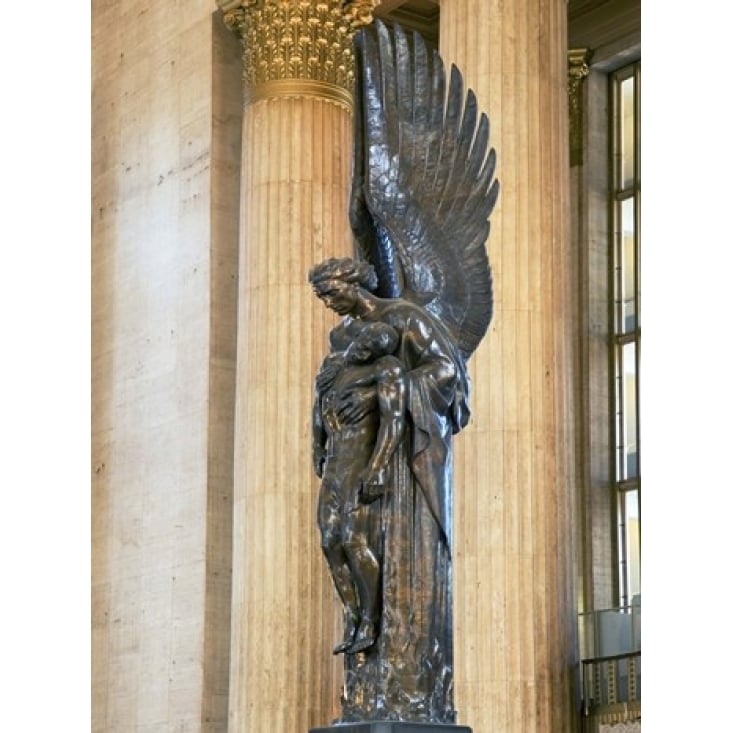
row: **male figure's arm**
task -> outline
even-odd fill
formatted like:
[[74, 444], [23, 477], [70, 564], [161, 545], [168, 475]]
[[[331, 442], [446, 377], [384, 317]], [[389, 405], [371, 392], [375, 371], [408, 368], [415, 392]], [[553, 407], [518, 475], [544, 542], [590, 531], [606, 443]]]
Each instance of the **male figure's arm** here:
[[344, 364], [343, 355], [339, 353], [335, 354], [329, 354], [324, 358], [315, 380], [315, 394], [312, 412], [312, 457], [315, 474], [322, 479], [326, 455], [326, 445], [328, 436], [323, 418], [322, 403], [324, 393], [333, 387], [334, 382]]
[[360, 498], [363, 503], [370, 503], [383, 495], [387, 480], [387, 469], [397, 447], [404, 436], [406, 421], [406, 394], [405, 371], [400, 361], [391, 355], [378, 360], [374, 365], [376, 373], [376, 392], [379, 411], [379, 426], [374, 449], [370, 460], [363, 477]]
[[314, 400], [312, 412], [312, 457], [314, 470], [318, 478], [322, 478], [324, 465], [326, 456], [326, 447], [327, 435], [323, 420], [321, 408], [321, 396], [317, 393]]

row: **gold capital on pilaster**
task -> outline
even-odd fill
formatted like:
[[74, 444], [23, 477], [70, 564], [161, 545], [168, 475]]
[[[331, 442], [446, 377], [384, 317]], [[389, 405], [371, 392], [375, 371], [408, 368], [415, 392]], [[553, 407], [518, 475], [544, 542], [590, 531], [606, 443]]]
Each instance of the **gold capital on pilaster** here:
[[582, 81], [589, 73], [588, 63], [592, 55], [592, 50], [585, 48], [568, 50], [568, 88], [569, 128], [570, 138], [569, 142], [570, 162], [571, 167], [582, 163], [583, 153], [583, 106]]
[[269, 97], [286, 96], [317, 96], [351, 108], [354, 83], [353, 35], [358, 28], [372, 22], [372, 12], [381, 0], [217, 0], [226, 24], [239, 36], [243, 46], [243, 76], [245, 104]]
[[382, 0], [342, 0], [342, 6], [344, 14], [352, 29], [352, 33], [359, 27], [370, 24], [373, 20], [373, 10], [381, 4]]

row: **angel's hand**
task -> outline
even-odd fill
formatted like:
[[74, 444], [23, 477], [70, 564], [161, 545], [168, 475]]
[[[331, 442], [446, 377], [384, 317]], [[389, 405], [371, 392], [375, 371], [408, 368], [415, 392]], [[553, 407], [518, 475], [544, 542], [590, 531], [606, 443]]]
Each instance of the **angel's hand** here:
[[353, 425], [360, 421], [376, 407], [375, 399], [364, 392], [357, 390], [346, 394], [342, 399], [336, 413], [340, 421], [348, 425]]
[[322, 394], [331, 388], [335, 379], [343, 365], [343, 357], [340, 355], [332, 355], [326, 357], [323, 362], [316, 377], [316, 388], [319, 394]]

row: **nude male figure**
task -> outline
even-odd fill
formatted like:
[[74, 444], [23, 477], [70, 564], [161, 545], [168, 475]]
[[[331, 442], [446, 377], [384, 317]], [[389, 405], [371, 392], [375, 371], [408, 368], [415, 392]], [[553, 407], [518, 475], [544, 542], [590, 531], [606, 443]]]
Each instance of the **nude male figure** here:
[[396, 349], [399, 337], [395, 329], [381, 322], [353, 322], [335, 339], [341, 346], [352, 337], [345, 350], [329, 354], [324, 360], [316, 380], [316, 397], [313, 411], [314, 465], [317, 475], [322, 478], [318, 504], [318, 520], [322, 538], [322, 548], [345, 611], [344, 638], [334, 649], [334, 653], [355, 653], [372, 647], [378, 635], [380, 611], [380, 551], [370, 542], [369, 524], [375, 510], [371, 505], [385, 493], [389, 462], [404, 433], [405, 419], [405, 393], [404, 370], [399, 360], [391, 355]]

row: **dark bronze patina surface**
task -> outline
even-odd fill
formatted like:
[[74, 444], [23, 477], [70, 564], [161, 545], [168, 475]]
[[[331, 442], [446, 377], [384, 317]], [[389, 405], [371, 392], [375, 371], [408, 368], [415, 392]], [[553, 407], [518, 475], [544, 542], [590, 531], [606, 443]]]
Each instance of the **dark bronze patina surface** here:
[[465, 364], [486, 332], [492, 313], [492, 280], [485, 245], [499, 184], [494, 180], [495, 154], [489, 145], [489, 124], [470, 90], [464, 94], [461, 73], [453, 66], [447, 79], [440, 56], [429, 53], [418, 34], [408, 39], [398, 26], [392, 32], [378, 22], [355, 39], [358, 66], [353, 181], [349, 215], [356, 242], [356, 257], [328, 260], [313, 267], [308, 277], [318, 298], [344, 319], [330, 333], [330, 349], [317, 374], [313, 415], [313, 461], [321, 483], [318, 512], [324, 554], [344, 609], [344, 635], [333, 651], [344, 654], [345, 681], [339, 730], [343, 733], [456, 730], [453, 702], [452, 554], [452, 436], [467, 425], [469, 382]]
[[471, 733], [471, 729], [465, 726], [425, 723], [395, 722], [370, 722], [364, 723], [340, 724], [328, 727], [311, 729], [310, 733]]

